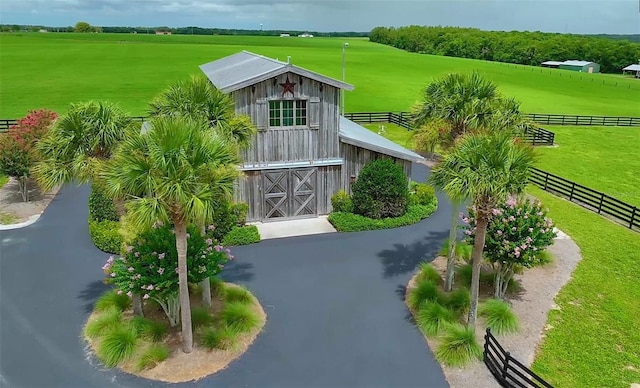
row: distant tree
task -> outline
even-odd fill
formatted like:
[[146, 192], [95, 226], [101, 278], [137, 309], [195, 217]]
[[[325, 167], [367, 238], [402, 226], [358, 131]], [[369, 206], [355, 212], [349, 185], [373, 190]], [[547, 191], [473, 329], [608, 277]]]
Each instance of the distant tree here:
[[78, 22], [77, 22], [74, 28], [74, 32], [78, 32], [82, 33], [93, 32], [93, 28], [92, 27], [89, 23], [82, 21]]

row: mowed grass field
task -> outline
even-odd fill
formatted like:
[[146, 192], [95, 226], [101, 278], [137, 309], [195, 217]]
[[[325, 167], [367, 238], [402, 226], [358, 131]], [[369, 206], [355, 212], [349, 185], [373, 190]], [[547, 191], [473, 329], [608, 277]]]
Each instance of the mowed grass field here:
[[369, 42], [365, 39], [318, 38], [309, 39], [268, 37], [198, 36], [127, 34], [24, 33], [20, 34], [0, 34], [0, 118], [22, 117], [29, 109], [48, 108], [64, 113], [69, 103], [93, 99], [104, 99], [117, 102], [133, 115], [144, 115], [148, 102], [169, 83], [199, 72], [198, 65], [244, 50], [284, 60], [290, 55], [294, 64], [337, 78], [341, 78], [342, 43], [348, 40], [346, 77], [357, 89], [346, 94], [346, 111], [370, 111], [407, 110], [419, 99], [423, 88], [434, 78], [448, 73], [479, 71], [498, 84], [501, 91], [522, 101], [522, 108], [528, 112], [600, 115], [640, 116], [640, 84], [637, 80], [612, 77], [464, 59], [416, 54]]
[[557, 147], [537, 147], [538, 159], [538, 167], [542, 169], [596, 190], [604, 192], [613, 197], [640, 208], [640, 157], [637, 150], [640, 145], [640, 127], [602, 127], [580, 126], [544, 126], [556, 134], [555, 139]]

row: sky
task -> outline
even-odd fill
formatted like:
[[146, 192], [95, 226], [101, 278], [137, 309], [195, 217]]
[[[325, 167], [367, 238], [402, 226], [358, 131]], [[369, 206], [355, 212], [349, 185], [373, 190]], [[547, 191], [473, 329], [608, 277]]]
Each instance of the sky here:
[[325, 31], [368, 31], [377, 26], [433, 25], [471, 27], [487, 30], [521, 30], [589, 34], [605, 33], [614, 34], [640, 34], [640, 0], [384, 0], [136, 0], [0, 0], [0, 22], [4, 24], [21, 24], [55, 26], [70, 26], [81, 20], [97, 26], [159, 26], [180, 27], [189, 26], [252, 29], [263, 29]]

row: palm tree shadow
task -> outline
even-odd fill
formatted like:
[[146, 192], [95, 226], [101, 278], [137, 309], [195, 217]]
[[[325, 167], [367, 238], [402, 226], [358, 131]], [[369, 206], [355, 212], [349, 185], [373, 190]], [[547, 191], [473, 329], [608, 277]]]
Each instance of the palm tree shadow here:
[[112, 288], [112, 287], [108, 285], [101, 281], [93, 281], [86, 286], [80, 293], [78, 297], [87, 303], [84, 305], [83, 309], [85, 313], [89, 313], [93, 311], [95, 301], [104, 293]]
[[435, 258], [442, 245], [443, 241], [448, 237], [448, 231], [431, 232], [423, 239], [410, 244], [394, 244], [394, 249], [384, 250], [378, 254], [384, 267], [383, 272], [383, 277], [388, 278], [412, 272], [420, 262], [430, 262]]
[[234, 283], [239, 282], [248, 282], [252, 280], [254, 276], [253, 270], [253, 264], [247, 263], [241, 263], [236, 261], [232, 261], [226, 265], [224, 271], [219, 275], [222, 279], [228, 282]]

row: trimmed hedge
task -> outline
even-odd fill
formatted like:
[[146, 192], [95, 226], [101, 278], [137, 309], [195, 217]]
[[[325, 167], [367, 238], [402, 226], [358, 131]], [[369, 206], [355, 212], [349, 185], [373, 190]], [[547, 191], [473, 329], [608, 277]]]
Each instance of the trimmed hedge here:
[[328, 217], [329, 222], [340, 232], [351, 232], [394, 228], [414, 224], [432, 215], [437, 210], [437, 199], [434, 198], [433, 202], [428, 205], [410, 205], [406, 213], [399, 217], [392, 218], [374, 219], [351, 213], [339, 212], [331, 213]]
[[352, 194], [351, 199], [353, 203], [354, 213], [362, 215], [366, 217], [378, 219], [390, 217], [399, 217], [406, 212], [409, 199], [408, 180], [401, 166], [395, 163], [391, 160], [386, 158], [372, 161], [366, 164], [360, 172], [356, 181], [352, 187]]
[[340, 190], [334, 194], [331, 198], [331, 202], [332, 206], [334, 212], [344, 212], [353, 213], [353, 203], [350, 195], [344, 190]]
[[113, 200], [105, 195], [104, 192], [100, 186], [94, 183], [92, 185], [88, 203], [90, 220], [101, 221], [109, 220], [112, 221], [119, 221], [119, 217], [115, 206]]
[[422, 183], [412, 182], [410, 188], [409, 205], [427, 205], [431, 203], [436, 197], [435, 193], [435, 189], [431, 186], [427, 184]]
[[248, 209], [248, 205], [244, 203], [233, 203], [226, 202], [222, 203], [214, 209], [213, 219], [212, 223], [216, 226], [212, 236], [218, 241], [222, 241], [227, 234], [234, 228], [244, 226]]
[[227, 246], [235, 246], [252, 244], [261, 241], [261, 238], [258, 231], [257, 227], [254, 225], [246, 225], [242, 227], [235, 227], [224, 237], [222, 241], [222, 245]]
[[115, 254], [120, 254], [122, 243], [122, 239], [119, 233], [120, 222], [108, 220], [102, 221], [89, 220], [89, 232], [92, 240], [96, 247], [105, 252]]

